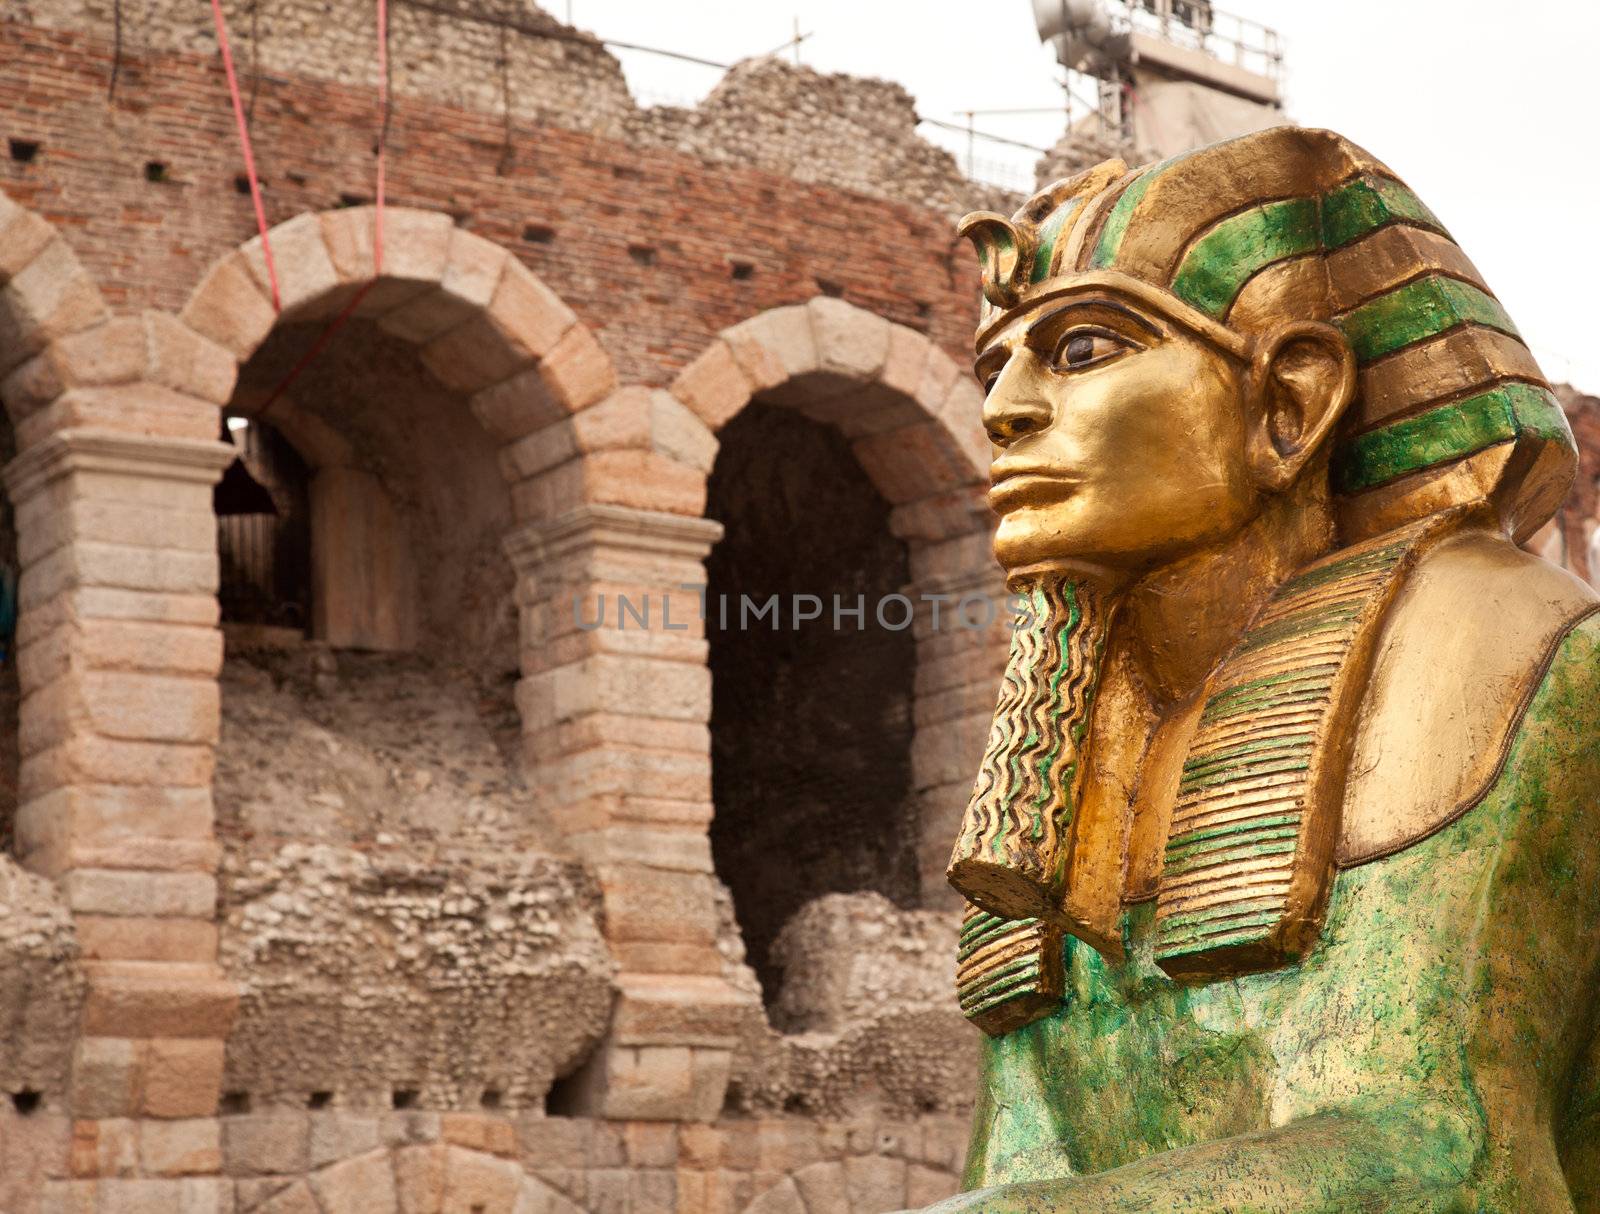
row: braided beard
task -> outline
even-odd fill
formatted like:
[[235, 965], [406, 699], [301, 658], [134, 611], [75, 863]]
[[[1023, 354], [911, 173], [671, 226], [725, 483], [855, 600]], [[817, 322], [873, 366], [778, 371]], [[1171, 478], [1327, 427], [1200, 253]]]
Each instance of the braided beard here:
[[946, 877], [969, 902], [1001, 918], [1059, 920], [1070, 827], [1078, 801], [1087, 731], [1115, 601], [1102, 590], [1064, 574], [1051, 574], [1018, 589], [1027, 607], [1015, 630], [988, 743]]

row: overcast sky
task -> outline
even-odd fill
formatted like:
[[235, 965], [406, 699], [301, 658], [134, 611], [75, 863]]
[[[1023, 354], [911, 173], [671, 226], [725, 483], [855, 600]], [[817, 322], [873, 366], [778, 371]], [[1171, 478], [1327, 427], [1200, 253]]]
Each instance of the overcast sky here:
[[[1589, 0], [1522, 0], [1515, 4], [1477, 0], [1346, 0], [1334, 5], [1301, 0], [1226, 0], [1218, 6], [1279, 28], [1286, 42], [1288, 112], [1296, 122], [1339, 130], [1399, 172], [1453, 232], [1521, 328], [1549, 376], [1600, 394], [1600, 344], [1592, 285], [1600, 277], [1600, 5]], [[910, 89], [925, 116], [961, 123], [960, 111], [1060, 106], [1060, 73], [1034, 31], [1029, 0], [571, 0], [571, 21], [604, 37], [684, 52], [723, 62], [765, 53], [792, 36], [796, 16], [807, 38], [801, 60], [818, 69], [889, 78]], [[643, 54], [619, 52], [633, 89], [643, 103], [693, 102], [715, 85], [717, 70]], [[979, 128], [1029, 143], [1050, 144], [1061, 129], [1062, 115], [979, 116]], [[979, 143], [976, 151], [990, 176], [1016, 176], [1033, 157], [1030, 152]], [[924, 127], [924, 132], [965, 155], [966, 139]], [[567, 0], [541, 0], [557, 17], [568, 17]]]

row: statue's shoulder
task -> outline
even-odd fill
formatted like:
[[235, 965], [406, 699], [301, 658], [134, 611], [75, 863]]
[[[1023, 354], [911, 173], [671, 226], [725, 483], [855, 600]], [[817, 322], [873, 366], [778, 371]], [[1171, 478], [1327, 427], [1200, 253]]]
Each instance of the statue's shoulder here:
[[[1585, 582], [1493, 533], [1471, 529], [1425, 552], [1388, 611], [1355, 732], [1344, 803], [1339, 862], [1347, 866], [1390, 854], [1438, 830], [1477, 803], [1500, 775], [1504, 757], [1526, 706], [1577, 625], [1600, 632], [1600, 597]], [[1600, 664], [1596, 664], [1595, 684], [1600, 691]]]

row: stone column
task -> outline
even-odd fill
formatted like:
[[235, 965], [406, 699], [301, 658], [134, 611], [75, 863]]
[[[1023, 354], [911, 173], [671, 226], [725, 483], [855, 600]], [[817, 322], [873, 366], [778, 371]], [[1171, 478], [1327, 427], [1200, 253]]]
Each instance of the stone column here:
[[216, 1111], [226, 1037], [238, 999], [217, 964], [216, 861], [211, 783], [219, 720], [218, 571], [211, 489], [234, 452], [216, 441], [142, 436], [85, 428], [61, 430], [24, 451], [5, 472], [17, 520], [21, 562], [19, 644], [21, 766], [16, 836], [22, 863], [59, 881], [74, 915], [89, 985], [73, 1075], [72, 1111], [81, 1118], [209, 1116]]
[[523, 622], [521, 708], [530, 783], [575, 849], [590, 863], [603, 888], [607, 938], [619, 965], [619, 995], [609, 1036], [575, 1085], [584, 1113], [626, 1119], [713, 1120], [721, 1110], [737, 1022], [749, 1004], [724, 978], [708, 828], [712, 814], [709, 725], [711, 680], [700, 610], [705, 579], [703, 560], [722, 530], [715, 521], [619, 506], [589, 505], [517, 531], [506, 545], [518, 571]]
[[917, 659], [913, 713], [912, 782], [918, 805], [918, 861], [923, 905], [928, 908], [955, 907], [960, 903], [944, 876], [990, 728], [1010, 637], [1005, 581], [988, 550], [988, 533], [912, 549], [912, 571], [916, 580], [906, 592], [919, 605], [914, 623]]

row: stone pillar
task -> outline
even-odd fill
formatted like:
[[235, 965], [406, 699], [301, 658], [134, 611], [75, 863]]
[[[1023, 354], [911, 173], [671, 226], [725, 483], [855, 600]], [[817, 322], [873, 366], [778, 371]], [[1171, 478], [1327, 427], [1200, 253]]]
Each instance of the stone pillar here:
[[521, 708], [530, 783], [572, 845], [592, 866], [603, 888], [607, 937], [619, 967], [619, 991], [610, 1034], [575, 1086], [582, 1113], [626, 1119], [712, 1120], [721, 1110], [737, 1023], [749, 1004], [723, 977], [708, 827], [712, 816], [709, 721], [711, 682], [700, 610], [706, 554], [722, 532], [715, 521], [619, 506], [587, 505], [545, 523], [525, 525], [506, 545], [518, 571], [523, 622]]
[[16, 837], [22, 863], [59, 881], [74, 915], [89, 985], [73, 1075], [72, 1109], [79, 1118], [193, 1118], [215, 1113], [226, 1038], [238, 998], [217, 964], [216, 870], [211, 778], [219, 725], [217, 563], [211, 489], [234, 452], [221, 442], [125, 434], [86, 428], [62, 430], [27, 449], [5, 471], [17, 521], [22, 566], [18, 642], [21, 765]]
[[1010, 638], [1005, 579], [989, 552], [988, 533], [912, 549], [913, 586], [905, 592], [919, 605], [914, 623], [917, 658], [913, 711], [912, 780], [918, 807], [918, 862], [923, 905], [930, 909], [958, 906], [960, 901], [944, 876], [990, 728]]

